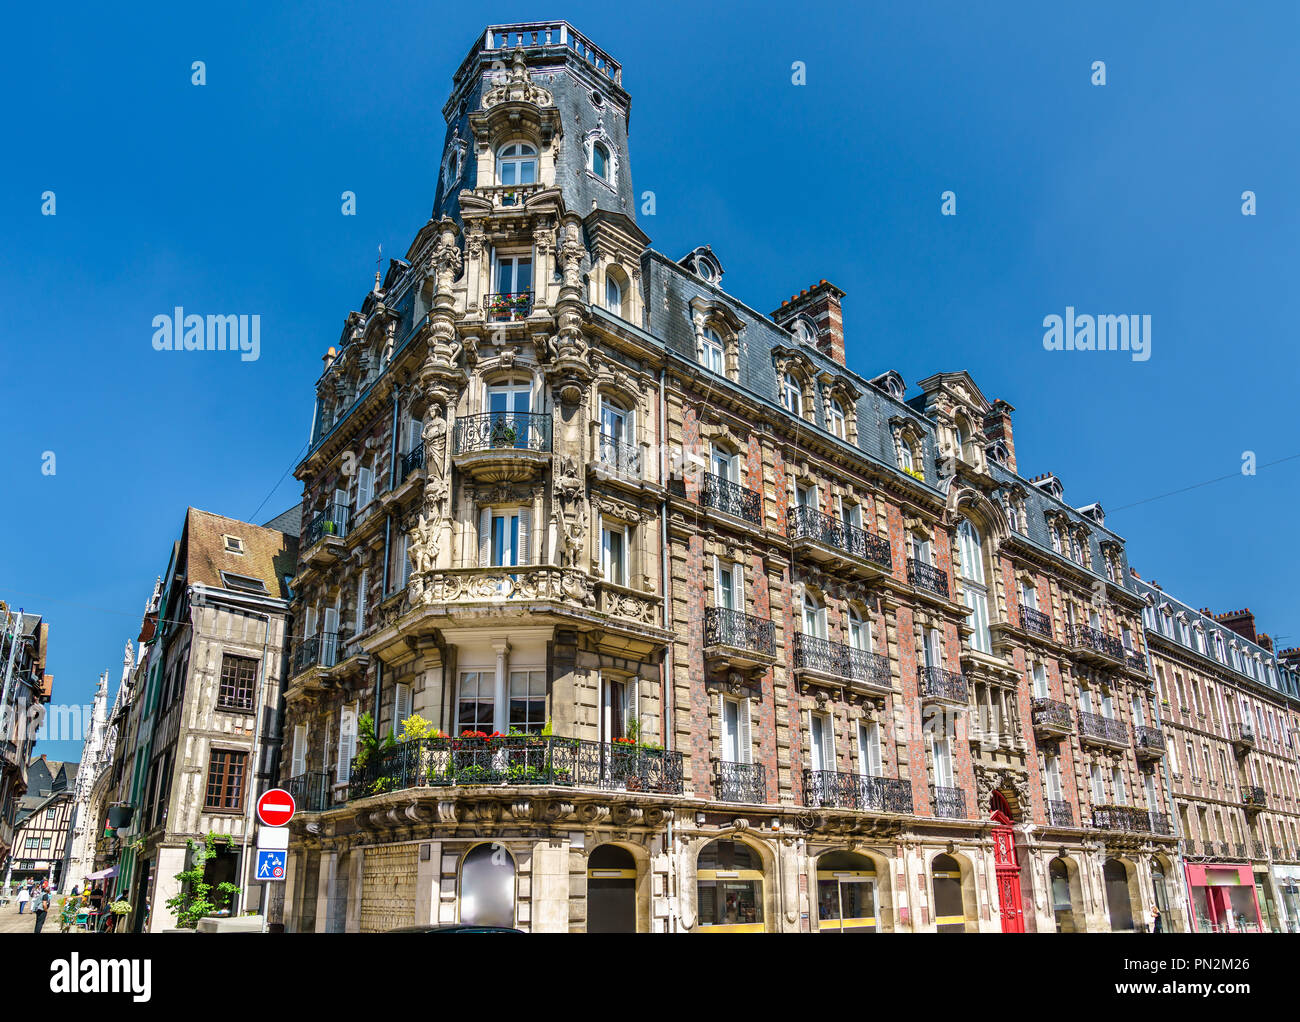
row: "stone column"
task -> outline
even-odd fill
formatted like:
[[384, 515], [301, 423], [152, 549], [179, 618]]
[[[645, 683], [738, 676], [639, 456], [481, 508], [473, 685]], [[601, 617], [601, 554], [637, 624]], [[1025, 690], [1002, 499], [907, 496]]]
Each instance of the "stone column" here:
[[509, 708], [507, 682], [507, 672], [508, 656], [510, 645], [505, 639], [493, 642], [493, 648], [496, 654], [493, 730], [506, 735], [509, 727]]
[[441, 842], [422, 842], [417, 853], [417, 875], [414, 916], [415, 924], [437, 923], [437, 900], [439, 888], [441, 855]]
[[328, 932], [328, 927], [330, 911], [329, 900], [337, 880], [338, 851], [323, 851], [321, 857], [316, 896], [316, 908], [315, 931], [319, 933]]

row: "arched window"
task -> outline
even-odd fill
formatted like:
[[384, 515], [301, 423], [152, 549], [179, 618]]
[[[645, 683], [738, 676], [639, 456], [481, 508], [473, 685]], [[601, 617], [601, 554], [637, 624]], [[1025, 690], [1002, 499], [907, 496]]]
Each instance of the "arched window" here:
[[510, 927], [515, 926], [515, 867], [513, 858], [499, 846], [483, 844], [475, 847], [467, 854], [461, 865], [460, 890], [460, 920], [462, 924]]
[[622, 288], [617, 278], [612, 273], [606, 272], [606, 279], [605, 305], [608, 310], [621, 317], [623, 309], [623, 297]]
[[848, 614], [848, 636], [850, 648], [862, 651], [871, 651], [872, 645], [871, 633], [869, 623], [854, 607], [850, 607]]
[[830, 432], [841, 439], [847, 439], [846, 432], [846, 417], [843, 406], [838, 399], [832, 398], [829, 403], [828, 412], [828, 428]]
[[610, 163], [610, 152], [603, 142], [595, 142], [592, 147], [592, 157], [591, 170], [603, 180], [608, 180]]
[[717, 840], [702, 848], [697, 861], [697, 885], [698, 919], [700, 928], [721, 929], [739, 932], [763, 930], [763, 875], [761, 862], [755, 852], [743, 843], [729, 840]]
[[970, 611], [969, 623], [974, 630], [969, 639], [973, 648], [988, 655], [992, 653], [989, 626], [988, 593], [985, 583], [982, 543], [980, 533], [969, 519], [963, 517], [958, 527], [959, 557], [959, 571], [963, 601]]
[[520, 141], [503, 146], [497, 153], [497, 180], [499, 185], [525, 185], [537, 183], [537, 150], [531, 145]]
[[826, 622], [826, 606], [812, 594], [806, 592], [803, 601], [803, 630], [806, 635], [825, 640], [827, 631]]
[[707, 369], [720, 374], [724, 373], [725, 360], [725, 346], [717, 331], [710, 327], [705, 327], [702, 332], [701, 341], [700, 362]]

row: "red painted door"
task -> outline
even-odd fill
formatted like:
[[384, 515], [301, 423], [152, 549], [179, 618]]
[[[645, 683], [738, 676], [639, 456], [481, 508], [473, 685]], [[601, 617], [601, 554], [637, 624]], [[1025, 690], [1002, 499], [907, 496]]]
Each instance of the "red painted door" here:
[[995, 825], [992, 832], [994, 847], [996, 879], [1000, 908], [1002, 932], [1007, 933], [1025, 933], [1021, 894], [1019, 866], [1015, 847], [1014, 834], [1009, 817], [999, 811], [993, 814]]

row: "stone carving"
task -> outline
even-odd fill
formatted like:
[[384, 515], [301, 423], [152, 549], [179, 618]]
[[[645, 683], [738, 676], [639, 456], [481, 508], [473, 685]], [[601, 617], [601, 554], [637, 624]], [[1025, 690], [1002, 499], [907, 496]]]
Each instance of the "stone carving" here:
[[453, 282], [460, 276], [463, 266], [463, 257], [456, 242], [457, 228], [455, 222], [445, 217], [439, 222], [439, 239], [430, 257], [430, 267], [434, 273], [436, 291], [440, 294], [450, 292]]
[[584, 486], [575, 461], [570, 455], [560, 457], [556, 470], [554, 487], [555, 503], [554, 515], [559, 539], [559, 554], [561, 567], [579, 568], [586, 530], [586, 500], [583, 494]]
[[566, 289], [579, 290], [580, 281], [582, 262], [587, 252], [581, 241], [579, 227], [577, 220], [571, 220], [564, 227], [563, 240], [559, 249], [559, 256]]
[[532, 81], [522, 49], [516, 49], [512, 55], [510, 67], [504, 78], [483, 94], [482, 109], [487, 110], [506, 102], [520, 102], [529, 103], [539, 107], [549, 107], [553, 105], [552, 93]]

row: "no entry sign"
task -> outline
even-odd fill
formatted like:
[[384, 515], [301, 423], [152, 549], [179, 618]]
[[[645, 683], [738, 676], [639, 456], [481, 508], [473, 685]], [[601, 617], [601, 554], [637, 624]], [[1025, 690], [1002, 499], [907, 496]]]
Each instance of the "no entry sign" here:
[[294, 800], [290, 793], [282, 789], [277, 788], [266, 791], [257, 801], [257, 814], [262, 824], [269, 827], [282, 827], [288, 824], [294, 814], [296, 807]]

